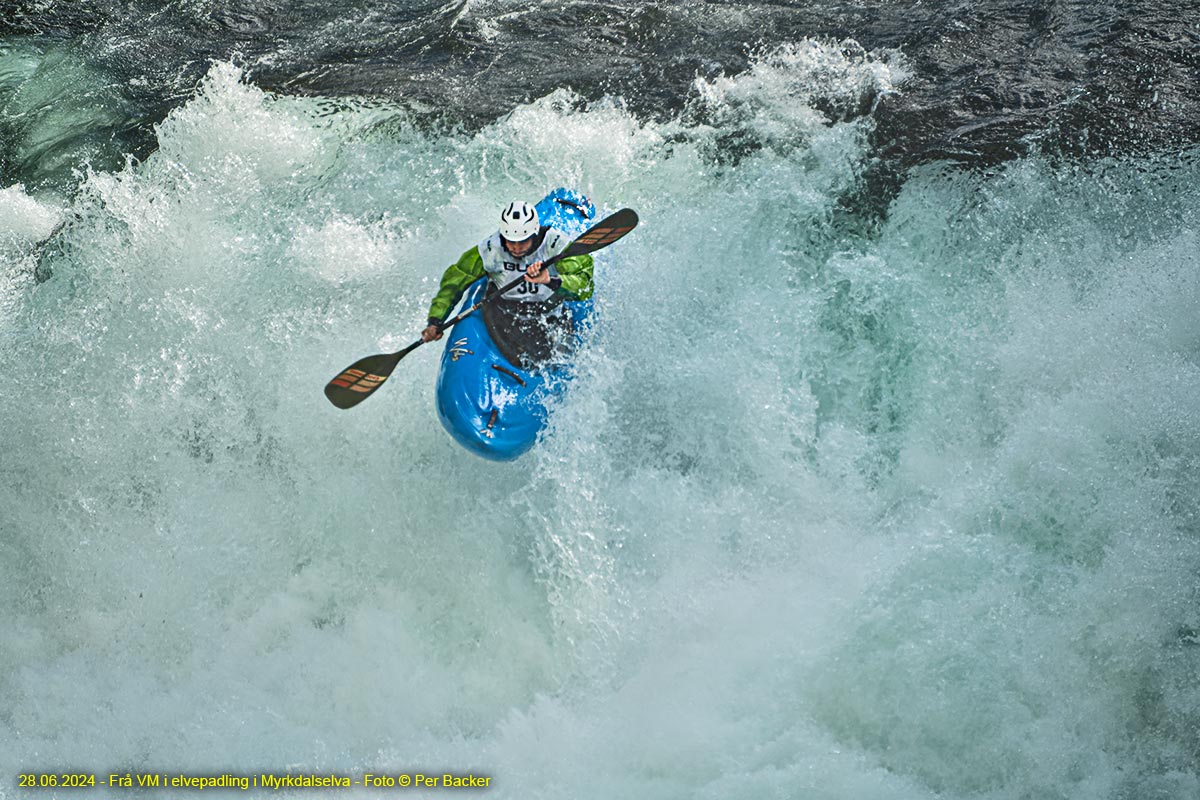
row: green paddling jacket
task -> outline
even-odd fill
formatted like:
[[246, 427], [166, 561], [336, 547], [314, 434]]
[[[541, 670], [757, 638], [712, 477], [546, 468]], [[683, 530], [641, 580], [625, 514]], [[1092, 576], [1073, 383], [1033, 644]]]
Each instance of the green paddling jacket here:
[[[539, 245], [523, 258], [516, 258], [501, 247], [499, 234], [495, 234], [463, 253], [456, 263], [449, 266], [442, 276], [439, 289], [429, 308], [428, 323], [441, 325], [469, 286], [484, 275], [489, 275], [496, 288], [514, 279], [530, 264], [548, 259], [562, 252], [570, 243], [566, 236], [553, 228], [543, 227], [539, 234]], [[550, 266], [550, 283], [545, 285], [522, 284], [505, 295], [515, 300], [538, 301], [587, 300], [594, 292], [592, 256], [587, 254], [564, 258]]]

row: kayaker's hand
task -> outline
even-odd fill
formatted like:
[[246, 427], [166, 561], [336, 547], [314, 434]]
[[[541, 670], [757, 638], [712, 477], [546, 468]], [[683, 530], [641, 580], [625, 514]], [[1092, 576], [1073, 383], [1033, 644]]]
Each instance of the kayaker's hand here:
[[527, 267], [525, 281], [537, 284], [547, 284], [550, 280], [550, 275], [548, 270], [543, 269], [543, 262], [539, 261], [531, 264]]
[[442, 338], [443, 334], [439, 326], [431, 324], [421, 332], [421, 337], [424, 342], [436, 341]]

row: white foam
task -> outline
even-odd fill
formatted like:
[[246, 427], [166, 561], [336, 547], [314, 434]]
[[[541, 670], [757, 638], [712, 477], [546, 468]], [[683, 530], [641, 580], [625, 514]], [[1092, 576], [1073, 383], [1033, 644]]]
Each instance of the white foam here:
[[[731, 155], [712, 121], [641, 122], [614, 100], [586, 107], [564, 91], [522, 107], [477, 134], [430, 136], [388, 111], [348, 108], [329, 118], [320, 101], [271, 97], [222, 66], [159, 128], [160, 152], [138, 166], [88, 177], [50, 282], [20, 285], [0, 324], [19, 346], [0, 347], [0, 394], [37, 400], [0, 406], [0, 731], [0, 764], [222, 771], [449, 769], [495, 775], [494, 797], [1054, 797], [1184, 796], [1196, 786], [1194, 602], [1196, 399], [1195, 161], [1102, 165], [1096, 174], [1026, 160], [987, 177], [934, 169], [914, 172], [877, 237], [838, 229], [838, 204], [869, 162], [864, 120], [821, 121], [813, 92], [853, 99], [886, 86], [877, 59], [807, 43], [760, 59], [746, 75], [712, 81], [704, 103], [753, 109], [725, 118], [757, 143]], [[491, 229], [503, 201], [535, 196], [567, 177], [603, 205], [638, 209], [640, 228], [597, 258], [597, 322], [573, 383], [536, 451], [514, 464], [485, 463], [457, 447], [435, 421], [435, 349], [409, 355], [377, 395], [350, 413], [330, 408], [320, 389], [341, 367], [379, 346], [415, 339], [441, 270]]]

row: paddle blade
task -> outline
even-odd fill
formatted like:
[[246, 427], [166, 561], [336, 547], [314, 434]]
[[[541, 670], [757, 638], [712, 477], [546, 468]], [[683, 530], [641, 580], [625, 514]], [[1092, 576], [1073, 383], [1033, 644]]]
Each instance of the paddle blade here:
[[367, 398], [386, 381], [401, 358], [414, 348], [419, 342], [397, 353], [374, 355], [363, 358], [343, 370], [325, 386], [324, 393], [332, 404], [341, 409], [351, 408]]
[[584, 233], [577, 237], [563, 253], [563, 257], [586, 254], [598, 250], [611, 244], [624, 236], [636, 227], [639, 221], [636, 213], [631, 209], [626, 208], [618, 211], [601, 221]]

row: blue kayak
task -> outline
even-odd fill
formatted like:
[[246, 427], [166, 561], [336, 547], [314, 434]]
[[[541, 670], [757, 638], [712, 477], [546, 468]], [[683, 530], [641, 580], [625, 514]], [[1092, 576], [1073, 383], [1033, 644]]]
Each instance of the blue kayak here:
[[[482, 309], [463, 318], [446, 336], [437, 385], [437, 410], [445, 429], [463, 446], [482, 457], [498, 461], [512, 461], [533, 447], [548, 418], [546, 400], [561, 395], [570, 376], [566, 364], [551, 362], [536, 369], [527, 369], [504, 356], [490, 333]], [[536, 205], [541, 224], [554, 227], [574, 239], [596, 222], [596, 209], [589, 199], [579, 193], [559, 187]], [[578, 332], [592, 311], [592, 300], [562, 302], [562, 309], [570, 312]], [[485, 277], [468, 287], [462, 307], [469, 307], [484, 297], [489, 279]]]

